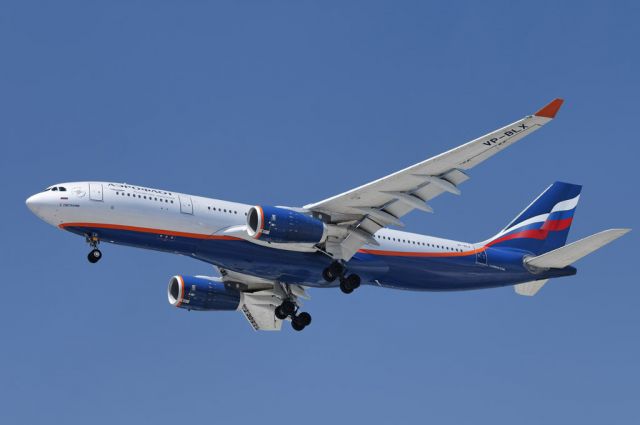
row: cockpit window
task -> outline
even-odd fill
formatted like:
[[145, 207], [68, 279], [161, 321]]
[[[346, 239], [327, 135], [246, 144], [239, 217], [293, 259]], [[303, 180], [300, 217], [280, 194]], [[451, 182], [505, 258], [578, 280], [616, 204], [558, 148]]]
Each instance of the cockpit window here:
[[60, 186], [61, 187], [57, 187], [51, 186], [53, 187], [49, 187], [44, 190], [43, 191], [43, 192], [50, 191], [61, 191], [63, 192], [68, 190], [64, 187]]

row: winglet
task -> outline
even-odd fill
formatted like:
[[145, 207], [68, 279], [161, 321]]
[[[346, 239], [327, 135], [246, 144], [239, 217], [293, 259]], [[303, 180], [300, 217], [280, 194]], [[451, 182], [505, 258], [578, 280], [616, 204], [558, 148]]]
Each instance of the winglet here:
[[564, 100], [560, 98], [556, 98], [548, 104], [534, 114], [537, 116], [553, 119], [556, 115], [562, 105]]

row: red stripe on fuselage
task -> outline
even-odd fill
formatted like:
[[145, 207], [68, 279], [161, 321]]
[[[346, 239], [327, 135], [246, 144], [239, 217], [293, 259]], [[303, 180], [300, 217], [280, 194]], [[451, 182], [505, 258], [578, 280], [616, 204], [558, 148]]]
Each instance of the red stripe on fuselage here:
[[[522, 238], [545, 239], [550, 231], [564, 230], [571, 225], [572, 218], [557, 220], [552, 220], [545, 222], [542, 229], [527, 230], [506, 235], [490, 242], [483, 247], [472, 250], [460, 252], [413, 252], [366, 249], [361, 249], [357, 252], [368, 254], [384, 256], [417, 257], [459, 257], [472, 255], [485, 250], [489, 247], [508, 240]], [[241, 238], [219, 235], [210, 235], [166, 230], [113, 224], [93, 223], [64, 223], [59, 225], [59, 228], [76, 227], [100, 228], [133, 231], [145, 233], [158, 234], [206, 240], [242, 240]]]
[[560, 231], [569, 228], [572, 222], [572, 218], [566, 218], [568, 219], [553, 220], [549, 220], [544, 223], [541, 229], [531, 229], [512, 233], [499, 238], [488, 243], [486, 246], [491, 246], [508, 240], [524, 238], [536, 239], [541, 240], [546, 239], [550, 231]]
[[557, 231], [566, 229], [570, 227], [572, 222], [573, 217], [568, 217], [570, 218], [555, 220], [550, 220], [546, 221], [542, 227], [543, 230], [553, 231]]
[[488, 247], [508, 240], [515, 239], [523, 238], [536, 239], [541, 240], [546, 238], [548, 234], [548, 230], [536, 229], [531, 229], [519, 232], [515, 232], [504, 236], [490, 242], [486, 246]]

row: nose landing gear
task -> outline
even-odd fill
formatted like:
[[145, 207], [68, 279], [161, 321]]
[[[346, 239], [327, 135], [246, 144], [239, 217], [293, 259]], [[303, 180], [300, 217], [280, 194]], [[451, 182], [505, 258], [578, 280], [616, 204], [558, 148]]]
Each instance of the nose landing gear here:
[[360, 286], [361, 281], [360, 277], [356, 274], [345, 275], [346, 269], [344, 265], [337, 261], [333, 261], [330, 265], [323, 270], [323, 278], [328, 282], [334, 282], [337, 278], [340, 282], [340, 288], [343, 293], [347, 294], [351, 293]]
[[93, 248], [90, 252], [87, 257], [90, 263], [95, 263], [99, 261], [102, 257], [101, 251], [97, 248], [100, 241], [96, 234], [91, 235], [86, 235], [86, 242]]

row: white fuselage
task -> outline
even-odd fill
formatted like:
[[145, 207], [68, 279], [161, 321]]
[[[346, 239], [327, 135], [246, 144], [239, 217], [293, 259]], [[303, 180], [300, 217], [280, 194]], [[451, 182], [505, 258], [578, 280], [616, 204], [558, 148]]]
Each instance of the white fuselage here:
[[[102, 182], [74, 182], [57, 184], [40, 193], [31, 196], [26, 202], [29, 208], [40, 218], [50, 224], [62, 228], [68, 227], [74, 224], [91, 224], [112, 225], [124, 229], [147, 229], [156, 233], [180, 234], [204, 236], [209, 235], [227, 235], [238, 237], [241, 227], [246, 224], [246, 215], [251, 205], [120, 183]], [[385, 251], [402, 252], [425, 252], [444, 253], [463, 252], [475, 249], [472, 244], [390, 229], [382, 229], [374, 234], [379, 246], [365, 245], [362, 250], [373, 252]], [[252, 240], [253, 243], [291, 250], [310, 251], [309, 247], [303, 247], [286, 244], [273, 244]]]

